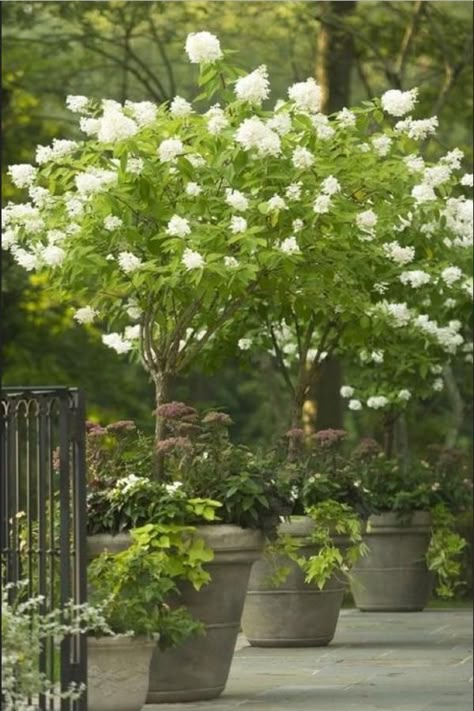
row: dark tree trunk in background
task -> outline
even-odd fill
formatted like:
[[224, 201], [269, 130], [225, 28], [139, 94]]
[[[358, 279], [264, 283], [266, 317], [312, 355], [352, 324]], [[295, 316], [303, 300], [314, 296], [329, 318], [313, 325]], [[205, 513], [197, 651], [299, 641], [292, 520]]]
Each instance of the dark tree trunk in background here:
[[[316, 3], [316, 12], [320, 22], [317, 39], [317, 55], [316, 78], [322, 89], [322, 111], [329, 114], [350, 105], [351, 74], [354, 61], [353, 36], [345, 28], [345, 22], [356, 9], [357, 4], [356, 0], [342, 0]], [[339, 391], [342, 384], [342, 371], [340, 363], [335, 357], [323, 363], [318, 384], [311, 389], [310, 400], [317, 402], [313, 407], [309, 402], [306, 408], [308, 425], [313, 429], [342, 428], [343, 410]]]

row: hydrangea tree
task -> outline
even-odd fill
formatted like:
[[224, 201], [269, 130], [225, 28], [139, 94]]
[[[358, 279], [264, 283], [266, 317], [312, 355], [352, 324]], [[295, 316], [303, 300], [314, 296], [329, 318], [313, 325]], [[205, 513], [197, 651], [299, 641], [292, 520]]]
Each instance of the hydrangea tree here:
[[[28, 190], [30, 201], [4, 209], [4, 245], [26, 270], [47, 269], [52, 284], [81, 303], [74, 316], [80, 324], [98, 320], [107, 328], [102, 341], [120, 353], [138, 352], [155, 385], [157, 406], [167, 399], [168, 377], [186, 368], [204, 349], [211, 351], [228, 340], [244, 349], [254, 345], [256, 332], [272, 348], [294, 396], [293, 425], [300, 421], [302, 403], [324, 357], [333, 350], [358, 350], [392, 328], [419, 333], [428, 342], [439, 342], [447, 327], [459, 347], [459, 333], [453, 334], [447, 307], [440, 308], [435, 331], [428, 333], [419, 297], [426, 285], [442, 283], [459, 291], [471, 289], [462, 264], [471, 241], [468, 234], [471, 204], [463, 194], [473, 176], [456, 177], [462, 156], [456, 150], [431, 167], [419, 156], [418, 143], [435, 132], [438, 120], [412, 118], [418, 92], [388, 91], [383, 97], [327, 118], [320, 111], [320, 89], [313, 78], [294, 84], [272, 110], [265, 107], [271, 91], [266, 66], [245, 75], [229, 61], [215, 36], [200, 31], [187, 37], [186, 51], [192, 64], [199, 64], [201, 93], [192, 104], [180, 96], [160, 108], [149, 102], [93, 101], [81, 96], [68, 97], [67, 107], [80, 114], [80, 127], [86, 137], [80, 142], [55, 139], [51, 147], [38, 146], [35, 165], [12, 166], [9, 173], [17, 186]], [[294, 356], [298, 365], [295, 379], [288, 359]], [[161, 420], [157, 417], [156, 436], [161, 437]], [[218, 92], [221, 103], [208, 106]]]

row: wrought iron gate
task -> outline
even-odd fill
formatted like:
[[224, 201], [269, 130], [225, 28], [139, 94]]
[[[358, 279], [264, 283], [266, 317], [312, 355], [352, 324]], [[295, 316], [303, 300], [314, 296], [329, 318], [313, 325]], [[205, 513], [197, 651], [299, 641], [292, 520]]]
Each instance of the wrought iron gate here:
[[[7, 387], [2, 390], [1, 405], [1, 534], [2, 584], [25, 580], [29, 596], [44, 595], [43, 612], [60, 607], [72, 599], [77, 604], [86, 602], [86, 511], [85, 424], [84, 401], [80, 391], [63, 387]], [[39, 669], [64, 691], [72, 683], [87, 683], [86, 635], [66, 638], [57, 649], [52, 638], [47, 640], [39, 659]], [[34, 701], [40, 710], [87, 711], [86, 693], [78, 700], [63, 699], [59, 706], [42, 696]]]

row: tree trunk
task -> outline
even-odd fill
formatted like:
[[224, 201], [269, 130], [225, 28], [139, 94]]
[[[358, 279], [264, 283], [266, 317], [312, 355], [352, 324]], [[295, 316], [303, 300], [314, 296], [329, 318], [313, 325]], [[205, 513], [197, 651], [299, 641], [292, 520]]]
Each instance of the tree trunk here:
[[[335, 112], [350, 104], [351, 73], [354, 62], [354, 50], [352, 34], [344, 27], [344, 21], [356, 10], [357, 4], [356, 0], [339, 0], [341, 1], [317, 2], [317, 10], [320, 21], [317, 38], [317, 55], [316, 78], [322, 90], [322, 102], [321, 111], [325, 113]], [[317, 385], [311, 385], [309, 397], [310, 402], [305, 405], [307, 416], [307, 425], [309, 429], [342, 428], [343, 418], [343, 411], [340, 393], [342, 382], [342, 370], [340, 362], [333, 357], [323, 364], [321, 376]]]
[[[163, 457], [158, 448], [159, 442], [164, 439], [165, 431], [165, 425], [163, 419], [155, 412], [155, 438], [154, 445], [155, 449], [154, 454], [154, 478], [160, 481], [163, 477]], [[169, 384], [169, 376], [165, 373], [153, 375], [155, 390], [155, 400], [156, 410], [168, 400]]]

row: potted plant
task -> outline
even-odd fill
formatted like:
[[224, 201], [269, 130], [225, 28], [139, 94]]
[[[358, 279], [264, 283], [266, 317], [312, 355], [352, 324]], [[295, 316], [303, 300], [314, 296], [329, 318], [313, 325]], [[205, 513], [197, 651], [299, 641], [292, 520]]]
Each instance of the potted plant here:
[[447, 452], [441, 456], [437, 466], [425, 460], [412, 463], [407, 471], [396, 458], [388, 459], [379, 445], [368, 437], [361, 442], [352, 454], [352, 467], [362, 486], [366, 489], [371, 513], [364, 536], [369, 553], [355, 565], [350, 587], [356, 604], [361, 610], [419, 611], [425, 607], [432, 592], [434, 575], [438, 578], [437, 593], [444, 597], [452, 597], [460, 573], [459, 556], [467, 542], [455, 531], [453, 511], [468, 504], [469, 479], [460, 482], [459, 473], [446, 476], [443, 472]]
[[163, 650], [163, 643], [154, 653], [150, 673], [149, 702], [188, 700], [217, 697], [224, 689], [234, 651], [251, 566], [260, 553], [263, 543], [262, 530], [270, 530], [278, 520], [276, 491], [265, 479], [257, 460], [247, 448], [232, 444], [227, 433], [231, 419], [223, 412], [209, 412], [203, 416], [185, 403], [171, 402], [161, 406], [157, 413], [164, 436], [158, 444], [162, 473], [160, 482], [153, 478], [154, 438], [137, 431], [133, 423], [114, 423], [106, 427], [88, 426], [87, 443], [90, 480], [88, 500], [89, 549], [91, 556], [105, 549], [120, 551], [130, 544], [129, 529], [148, 523], [196, 527], [195, 537], [209, 554], [204, 566], [209, 575], [209, 584], [199, 590], [189, 579], [178, 584], [181, 604], [204, 626], [205, 634], [192, 636], [182, 644]]
[[266, 553], [253, 567], [242, 621], [244, 634], [252, 645], [273, 647], [308, 646], [328, 645], [333, 637], [347, 584], [347, 575], [355, 561], [363, 554], [361, 514], [365, 511], [362, 493], [354, 483], [347, 461], [340, 450], [347, 432], [338, 430], [325, 430], [308, 437], [303, 430], [294, 429], [287, 432], [288, 446], [277, 448], [267, 465], [277, 479], [277, 487], [287, 504], [287, 520], [279, 525], [277, 540], [267, 545]]
[[210, 579], [202, 566], [212, 555], [204, 546], [202, 540], [194, 538], [195, 528], [176, 525], [148, 524], [130, 531], [130, 545], [120, 552], [112, 553], [104, 552], [93, 558], [88, 568], [89, 596], [92, 605], [99, 609], [106, 623], [93, 627], [88, 639], [88, 708], [92, 711], [139, 711], [145, 702], [148, 689], [150, 662], [158, 639], [161, 647], [177, 644], [190, 635], [201, 631], [202, 625], [192, 617], [179, 601], [178, 580], [187, 580], [198, 589]]

